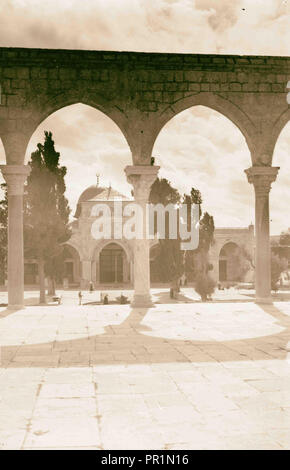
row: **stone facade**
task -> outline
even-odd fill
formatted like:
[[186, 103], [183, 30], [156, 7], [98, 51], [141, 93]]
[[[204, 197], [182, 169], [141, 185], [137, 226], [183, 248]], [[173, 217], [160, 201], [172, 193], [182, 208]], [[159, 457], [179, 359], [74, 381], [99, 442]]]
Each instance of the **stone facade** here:
[[[95, 185], [88, 188], [80, 195], [75, 214], [75, 220], [71, 223], [72, 235], [66, 245], [66, 260], [67, 276], [65, 282], [65, 286], [79, 286], [83, 289], [88, 289], [91, 281], [96, 289], [101, 286], [111, 287], [118, 286], [128, 287], [134, 285], [134, 240], [118, 239], [104, 239], [96, 240], [92, 235], [92, 226], [96, 218], [92, 213], [93, 209], [105, 203], [110, 209], [113, 218], [118, 217], [114, 212], [114, 201], [120, 201], [120, 212], [124, 210], [127, 203], [132, 201], [111, 188], [105, 188]], [[247, 251], [252, 261], [254, 257], [254, 228], [251, 224], [250, 228], [215, 228], [214, 243], [209, 250], [209, 260], [213, 267], [211, 275], [216, 282], [222, 285], [227, 285], [237, 282], [253, 282], [253, 269], [250, 265], [244, 273], [237, 261], [242, 261], [243, 253], [239, 257], [237, 251], [241, 249]], [[149, 241], [150, 251], [150, 260], [154, 263], [154, 248], [158, 243], [158, 239]], [[32, 272], [31, 264], [37, 265], [35, 261], [25, 260], [27, 282], [30, 278], [28, 274]], [[151, 271], [151, 284], [161, 281]], [[120, 221], [122, 228], [127, 218], [123, 216]], [[189, 281], [190, 281], [190, 273], [186, 273]]]

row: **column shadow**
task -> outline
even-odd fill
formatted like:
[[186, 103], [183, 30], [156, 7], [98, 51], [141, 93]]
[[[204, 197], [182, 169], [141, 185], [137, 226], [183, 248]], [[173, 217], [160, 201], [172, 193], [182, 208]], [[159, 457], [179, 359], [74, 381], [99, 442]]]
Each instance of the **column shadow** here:
[[150, 336], [151, 328], [142, 323], [148, 312], [148, 309], [133, 308], [123, 322], [117, 325], [111, 324], [104, 327], [104, 333], [90, 337], [28, 345], [8, 345], [1, 348], [2, 367], [85, 367], [97, 365], [122, 364], [131, 364], [185, 362], [189, 363], [235, 361], [271, 360], [276, 359], [284, 360], [287, 358], [290, 327], [290, 318], [274, 305], [260, 305], [259, 307], [267, 314], [275, 318], [278, 325], [283, 328], [282, 332], [259, 337], [218, 341], [208, 340], [169, 339], [164, 337]]

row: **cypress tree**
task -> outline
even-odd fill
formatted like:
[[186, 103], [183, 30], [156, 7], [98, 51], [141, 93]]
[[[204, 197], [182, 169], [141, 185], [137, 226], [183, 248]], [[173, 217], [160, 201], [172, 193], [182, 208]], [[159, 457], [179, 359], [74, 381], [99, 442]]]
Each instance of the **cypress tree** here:
[[36, 258], [38, 262], [40, 294], [39, 303], [45, 303], [45, 275], [48, 276], [53, 284], [57, 276], [57, 271], [63, 251], [63, 244], [70, 237], [69, 220], [70, 209], [65, 194], [66, 187], [64, 178], [66, 174], [67, 168], [59, 165], [60, 154], [55, 149], [52, 133], [45, 131], [45, 135], [44, 144], [38, 143], [36, 151], [31, 154], [31, 159], [29, 163], [31, 170], [25, 186], [24, 199], [24, 226], [25, 252], [26, 256]]

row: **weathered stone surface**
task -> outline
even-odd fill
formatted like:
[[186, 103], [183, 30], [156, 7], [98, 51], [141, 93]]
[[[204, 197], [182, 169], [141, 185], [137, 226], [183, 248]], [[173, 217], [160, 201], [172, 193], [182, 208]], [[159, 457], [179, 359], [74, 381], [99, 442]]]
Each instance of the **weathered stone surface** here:
[[[290, 302], [277, 302], [274, 306], [263, 309], [251, 302], [226, 302], [227, 292], [220, 292], [226, 303], [164, 304], [153, 309], [139, 311], [123, 305], [77, 307], [76, 291], [64, 291], [64, 304], [60, 306], [30, 307], [8, 315], [4, 308], [0, 308], [0, 337], [1, 351], [0, 386], [1, 390], [0, 413], [0, 449], [133, 449], [256, 449], [289, 449], [290, 425], [289, 373], [290, 369], [288, 350]], [[158, 297], [161, 288], [151, 292]], [[192, 290], [188, 288], [185, 295], [192, 295]], [[27, 298], [38, 294], [29, 292]]]
[[[29, 49], [19, 48], [0, 48], [0, 81], [2, 92], [1, 106], [8, 107], [10, 112], [0, 116], [0, 136], [4, 142], [7, 159], [10, 163], [22, 163], [24, 152], [13, 162], [10, 141], [14, 140], [7, 133], [7, 129], [26, 129], [27, 135], [21, 137], [28, 142], [33, 131], [45, 116], [49, 115], [51, 111], [76, 102], [83, 102], [100, 109], [113, 119], [124, 133], [131, 148], [135, 147], [136, 132], [127, 131], [132, 127], [142, 126], [143, 134], [142, 153], [133, 153], [134, 162], [148, 162], [156, 136], [166, 122], [173, 117], [171, 104], [178, 103], [178, 111], [199, 104], [212, 107], [223, 113], [237, 124], [245, 136], [255, 162], [258, 158], [254, 153], [272, 153], [278, 135], [290, 116], [289, 106], [286, 100], [286, 86], [290, 76], [290, 57], [229, 56], [225, 55], [136, 53], [132, 52]], [[6, 119], [19, 121], [30, 119], [31, 132], [29, 126], [6, 124]], [[275, 100], [276, 106], [274, 110], [271, 104], [273, 95], [280, 95], [283, 99]], [[262, 119], [268, 122], [268, 129], [263, 129], [264, 135], [260, 133]], [[228, 96], [219, 97], [220, 92], [229, 92]], [[134, 126], [129, 125], [130, 120], [134, 120]], [[187, 94], [192, 91], [192, 98]]]

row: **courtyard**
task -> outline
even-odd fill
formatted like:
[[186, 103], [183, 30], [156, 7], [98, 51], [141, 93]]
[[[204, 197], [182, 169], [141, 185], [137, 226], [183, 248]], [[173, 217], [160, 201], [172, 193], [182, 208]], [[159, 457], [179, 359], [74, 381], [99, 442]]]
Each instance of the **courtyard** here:
[[[96, 305], [100, 292], [84, 293], [84, 305], [78, 306], [77, 291], [62, 292], [62, 305], [34, 306], [38, 292], [25, 292], [27, 308], [13, 311], [0, 307], [0, 331], [1, 353], [0, 386], [1, 390], [0, 413], [0, 449], [7, 449], [278, 449], [290, 449], [290, 359], [289, 352], [290, 302], [275, 301], [273, 305], [260, 305], [253, 303], [250, 293], [232, 300], [223, 292], [219, 293], [220, 298], [207, 303], [198, 302], [191, 298], [190, 289], [182, 290], [183, 304], [176, 301], [165, 303], [167, 294], [160, 289], [152, 290], [153, 300], [160, 300], [153, 309], [133, 309], [128, 305]], [[0, 301], [4, 303], [6, 294], [2, 291]]]

